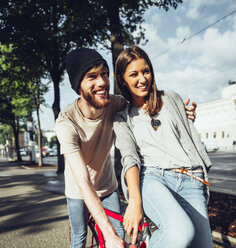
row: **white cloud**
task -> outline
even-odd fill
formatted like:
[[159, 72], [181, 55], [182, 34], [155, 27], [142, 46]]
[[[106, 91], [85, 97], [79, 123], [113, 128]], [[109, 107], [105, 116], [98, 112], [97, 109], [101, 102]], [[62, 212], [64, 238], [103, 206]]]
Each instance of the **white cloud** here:
[[[235, 28], [236, 16], [227, 19], [229, 26], [221, 30], [218, 25], [213, 26], [205, 31], [189, 40], [187, 40], [182, 44], [178, 45], [184, 37], [189, 37], [190, 31], [187, 26], [176, 26], [176, 36], [174, 37], [169, 36], [165, 45], [163, 39], [156, 34], [152, 36], [152, 45], [156, 42], [163, 43], [161, 52], [169, 49], [171, 50], [157, 58], [153, 57], [154, 68], [157, 68], [156, 75], [157, 84], [160, 89], [173, 90], [177, 92], [185, 99], [189, 97], [200, 103], [220, 98], [222, 89], [227, 85], [228, 80], [234, 80], [236, 76], [234, 73], [236, 66], [235, 58], [236, 56], [236, 32]], [[148, 45], [149, 54], [157, 54], [149, 44]], [[217, 16], [213, 14], [204, 20], [213, 20]], [[170, 49], [175, 46], [175, 48]]]
[[194, 20], [200, 17], [203, 13], [212, 9], [212, 7], [216, 8], [221, 5], [227, 4], [228, 8], [232, 10], [235, 6], [236, 5], [234, 0], [212, 0], [190, 0], [192, 1], [187, 1], [186, 4], [188, 5], [186, 13], [186, 17], [187, 17]]
[[156, 24], [146, 24], [146, 23], [143, 25], [146, 30], [146, 35], [145, 37], [150, 41], [146, 44], [148, 45], [143, 46], [146, 52], [150, 55], [150, 52], [154, 52], [154, 54], [158, 54], [159, 53], [164, 49], [166, 49], [167, 45], [158, 35], [158, 30], [155, 25]]
[[233, 25], [232, 26], [233, 29], [236, 30], [236, 16], [235, 14], [232, 18]]
[[176, 29], [176, 34], [177, 38], [182, 40], [182, 39], [187, 37], [191, 35], [191, 29], [190, 31], [189, 27], [183, 26], [181, 26]]
[[200, 13], [199, 12], [199, 7], [203, 5], [203, 4], [207, 4], [205, 3], [206, 1], [204, 0], [192, 0], [188, 2], [189, 6], [189, 7], [186, 13], [186, 17], [190, 18], [191, 19], [196, 19], [198, 18]]
[[151, 19], [153, 23], [154, 23], [158, 26], [159, 26], [163, 23], [163, 19], [162, 14], [158, 12], [159, 13], [155, 13], [157, 14], [153, 15]]

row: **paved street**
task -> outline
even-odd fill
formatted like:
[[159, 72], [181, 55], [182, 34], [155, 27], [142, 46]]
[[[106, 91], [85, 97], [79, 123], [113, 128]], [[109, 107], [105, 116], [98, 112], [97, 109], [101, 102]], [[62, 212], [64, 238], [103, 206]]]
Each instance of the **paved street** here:
[[213, 165], [209, 173], [209, 180], [211, 184], [210, 189], [212, 191], [231, 194], [236, 195], [236, 151], [232, 152], [222, 152], [210, 153], [208, 154], [211, 160]]

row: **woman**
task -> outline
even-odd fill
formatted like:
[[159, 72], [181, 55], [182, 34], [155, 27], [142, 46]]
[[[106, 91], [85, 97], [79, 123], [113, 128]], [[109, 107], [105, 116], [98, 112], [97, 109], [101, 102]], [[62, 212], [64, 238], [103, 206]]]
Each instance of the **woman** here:
[[207, 209], [208, 188], [207, 173], [211, 164], [192, 122], [187, 118], [182, 100], [175, 92], [157, 91], [152, 64], [146, 53], [136, 45], [121, 51], [116, 63], [116, 78], [121, 92], [130, 103], [123, 111], [117, 113], [114, 125], [116, 136], [116, 145], [121, 150], [123, 168], [122, 177], [124, 191], [129, 190], [125, 194], [130, 200], [124, 218], [124, 226], [129, 235], [133, 231], [133, 243], [137, 235], [137, 226], [142, 220], [143, 211], [159, 227], [153, 234], [150, 241], [150, 247], [166, 248], [189, 247], [205, 248], [213, 247]]

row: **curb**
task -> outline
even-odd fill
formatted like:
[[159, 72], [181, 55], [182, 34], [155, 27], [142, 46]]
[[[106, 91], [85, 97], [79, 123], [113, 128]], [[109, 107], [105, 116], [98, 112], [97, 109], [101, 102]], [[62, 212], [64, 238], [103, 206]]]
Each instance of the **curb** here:
[[234, 238], [230, 236], [225, 235], [215, 231], [212, 231], [212, 235], [213, 241], [217, 242], [215, 243], [223, 244], [227, 244], [230, 246], [223, 246], [226, 247], [230, 247], [235, 248], [236, 246], [236, 238]]

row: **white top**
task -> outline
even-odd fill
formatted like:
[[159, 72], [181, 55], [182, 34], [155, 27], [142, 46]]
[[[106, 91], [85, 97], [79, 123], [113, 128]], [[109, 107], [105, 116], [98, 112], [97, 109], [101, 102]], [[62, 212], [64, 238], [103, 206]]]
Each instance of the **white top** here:
[[189, 158], [180, 142], [180, 134], [177, 127], [176, 122], [168, 112], [164, 103], [159, 115], [154, 118], [160, 119], [161, 123], [156, 132], [150, 124], [151, 122], [151, 118], [148, 113], [144, 110], [136, 107], [132, 107], [130, 111], [130, 119], [133, 126], [133, 132], [138, 146], [141, 159], [142, 165], [149, 166], [164, 168], [177, 168], [182, 167], [189, 168], [191, 163]]

